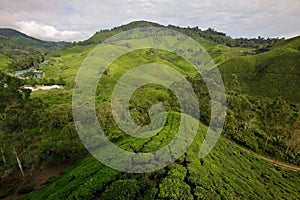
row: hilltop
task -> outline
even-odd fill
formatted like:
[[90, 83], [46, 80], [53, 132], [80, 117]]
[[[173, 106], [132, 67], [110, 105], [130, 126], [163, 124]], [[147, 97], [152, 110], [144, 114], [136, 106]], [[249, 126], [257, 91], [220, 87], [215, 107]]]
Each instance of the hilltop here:
[[90, 38], [86, 40], [78, 43], [83, 45], [90, 44], [97, 44], [103, 41], [107, 38], [113, 35], [118, 33], [136, 28], [148, 27], [152, 27], [167, 28], [175, 30], [188, 35], [194, 39], [198, 39], [200, 37], [216, 44], [220, 44], [231, 47], [235, 47], [256, 48], [261, 50], [259, 51], [264, 51], [276, 42], [282, 40], [277, 38], [269, 38], [265, 39], [260, 37], [256, 38], [238, 38], [234, 39], [224, 33], [215, 30], [209, 27], [207, 30], [202, 30], [197, 27], [187, 27], [187, 28], [171, 25], [166, 26], [156, 23], [145, 21], [135, 21], [127, 24], [116, 27], [109, 30], [101, 30], [97, 32]]

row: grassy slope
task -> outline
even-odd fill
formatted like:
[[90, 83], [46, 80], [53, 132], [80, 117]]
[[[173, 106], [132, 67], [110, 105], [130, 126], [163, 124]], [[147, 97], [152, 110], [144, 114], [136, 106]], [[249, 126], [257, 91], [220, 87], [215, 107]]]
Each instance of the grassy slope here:
[[[200, 37], [198, 32], [202, 31], [198, 30], [194, 32], [188, 29], [171, 26], [165, 26], [155, 23], [144, 21], [136, 21], [110, 30], [106, 30], [95, 33], [92, 37], [82, 43], [89, 44], [97, 44], [112, 36], [121, 32], [135, 28], [142, 27], [156, 27], [174, 29], [172, 30], [178, 31], [189, 36], [195, 40], [204, 47], [214, 60], [217, 66], [221, 64], [231, 57], [236, 56], [241, 56], [247, 53], [249, 54], [253, 53], [255, 49], [251, 48], [236, 47], [232, 47], [232, 48], [227, 46], [222, 43], [218, 43], [214, 42], [211, 38], [206, 39], [202, 37]], [[214, 35], [218, 33], [210, 33]]]
[[45, 78], [50, 79], [52, 78], [55, 79], [60, 76], [66, 81], [67, 85], [67, 89], [69, 89], [74, 86], [73, 85], [74, 80], [76, 76], [78, 70], [81, 64], [88, 54], [95, 46], [96, 45], [90, 45], [88, 46], [75, 46], [70, 48], [62, 49], [59, 50], [52, 53], [52, 54], [56, 56], [52, 58], [43, 69], [45, 73]]
[[[86, 158], [70, 168], [65, 170], [62, 176], [44, 188], [33, 192], [23, 197], [22, 199], [92, 199], [96, 198], [103, 199], [124, 199], [140, 198], [148, 199], [161, 198], [202, 199], [231, 199], [235, 198], [248, 199], [295, 199], [300, 198], [300, 172], [287, 171], [279, 167], [277, 167], [242, 150], [221, 138], [214, 149], [208, 156], [203, 159], [198, 159], [198, 154], [206, 129], [202, 124], [195, 139], [187, 153], [179, 159], [173, 164], [161, 170], [144, 174], [128, 174], [119, 172], [103, 165], [92, 157]], [[143, 141], [147, 148], [157, 148], [163, 144], [168, 134], [159, 134], [154, 136], [152, 141]], [[122, 141], [119, 145], [128, 150], [129, 142], [131, 147], [142, 146], [141, 140], [133, 140], [129, 138]], [[177, 114], [172, 113], [172, 125], [176, 124]], [[174, 135], [174, 129], [170, 129], [169, 134]]]
[[297, 50], [300, 50], [300, 36], [296, 37], [285, 40], [279, 41], [276, 45], [275, 43], [275, 48], [278, 47], [283, 46]]
[[[67, 82], [70, 87], [73, 85], [73, 81], [80, 66], [82, 62], [93, 48], [96, 47], [96, 43], [98, 43], [104, 40], [108, 37], [119, 32], [119, 30], [115, 30], [108, 32], [101, 32], [96, 34], [87, 41], [94, 43], [86, 46], [82, 46], [78, 45], [70, 48], [61, 49], [52, 53], [55, 57], [43, 69], [46, 74], [46, 78], [52, 78], [56, 79], [57, 77], [62, 76]], [[242, 56], [244, 52], [252, 52], [254, 49], [244, 48], [231, 48], [224, 45], [217, 44], [199, 37], [194, 39], [201, 44], [208, 52], [214, 60], [217, 66], [221, 65], [223, 63], [227, 60], [233, 57], [238, 56]], [[169, 62], [163, 62], [161, 63], [168, 64], [173, 67], [177, 67], [175, 65]], [[147, 62], [148, 57], [142, 56], [140, 59]], [[137, 63], [131, 63], [136, 66]], [[178, 67], [185, 67], [182, 65]], [[157, 62], [158, 59], [154, 60]]]
[[282, 42], [269, 51], [258, 55], [242, 57], [235, 57], [228, 60], [219, 67], [224, 79], [225, 84], [230, 82], [233, 74], [237, 75], [237, 78], [240, 83], [242, 91], [251, 95], [269, 97], [273, 98], [274, 97], [282, 96], [287, 100], [294, 102], [300, 102], [300, 95], [298, 86], [300, 85], [300, 51], [299, 51], [292, 47], [299, 45], [300, 37]]
[[0, 70], [5, 70], [5, 69], [7, 65], [10, 61], [10, 60], [7, 56], [0, 54]]

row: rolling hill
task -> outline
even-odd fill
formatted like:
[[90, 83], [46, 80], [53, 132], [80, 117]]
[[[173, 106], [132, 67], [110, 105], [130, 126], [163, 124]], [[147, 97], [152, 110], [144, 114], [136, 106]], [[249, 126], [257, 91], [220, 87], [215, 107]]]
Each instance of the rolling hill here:
[[[206, 31], [196, 28], [182, 28], [170, 25], [165, 26], [155, 23], [143, 21], [138, 21], [108, 30], [103, 30], [96, 33], [89, 39], [85, 41], [79, 42], [73, 47], [57, 52], [57, 54], [63, 57], [57, 60], [64, 61], [63, 56], [69, 56], [73, 53], [75, 48], [78, 53], [80, 52], [86, 55], [85, 49], [91, 49], [96, 45], [108, 38], [123, 31], [133, 28], [154, 26], [155, 27], [161, 27], [170, 28], [188, 35], [201, 44], [208, 52], [212, 57], [219, 68], [224, 80], [227, 89], [230, 90], [230, 85], [232, 81], [232, 76], [237, 76], [242, 92], [250, 95], [274, 98], [280, 96], [289, 101], [295, 103], [300, 102], [300, 94], [298, 91], [300, 68], [299, 63], [299, 43], [300, 37], [292, 38], [287, 40], [269, 39], [233, 39], [226, 35], [213, 30]], [[259, 48], [269, 46], [265, 52], [259, 53]], [[235, 45], [229, 45], [228, 40], [234, 41]], [[240, 44], [240, 40], [245, 42]], [[71, 60], [66, 63], [72, 63]]]
[[24, 62], [24, 58], [32, 56], [39, 54], [43, 54], [48, 53], [54, 50], [64, 47], [64, 42], [53, 42], [43, 41], [32, 37], [20, 32], [13, 29], [7, 28], [0, 28], [0, 69], [2, 70], [6, 69], [8, 63], [12, 62], [10, 61], [16, 62], [21, 61], [19, 62]]
[[290, 39], [278, 42], [271, 50], [257, 55], [242, 57], [237, 57], [231, 58], [219, 66], [220, 71], [223, 76], [225, 84], [230, 83], [232, 76], [236, 76], [241, 88], [242, 92], [246, 93], [250, 95], [274, 98], [280, 96], [289, 101], [295, 103], [300, 103], [300, 97], [299, 89], [300, 81], [300, 53], [299, 49], [300, 45], [300, 37]]
[[[5, 53], [0, 55], [1, 66], [5, 66], [11, 58], [23, 51], [25, 57], [35, 53], [36, 48], [40, 52], [49, 52], [42, 70], [46, 74], [41, 80], [23, 81], [28, 84], [41, 84], [50, 80], [61, 78], [66, 82], [63, 90], [39, 91], [32, 92], [28, 104], [24, 104], [24, 110], [8, 103], [7, 114], [13, 119], [5, 118], [0, 128], [8, 128], [14, 121], [17, 129], [8, 135], [0, 134], [0, 138], [6, 160], [0, 160], [1, 177], [0, 182], [1, 198], [13, 193], [26, 194], [20, 199], [300, 199], [300, 174], [298, 166], [292, 167], [287, 163], [278, 166], [271, 164], [272, 159], [285, 158], [287, 162], [299, 159], [299, 148], [285, 156], [286, 135], [278, 137], [271, 135], [267, 150], [262, 148], [271, 129], [265, 128], [260, 115], [269, 104], [256, 104], [256, 98], [273, 98], [280, 96], [293, 103], [300, 103], [298, 88], [300, 84], [299, 53], [299, 37], [287, 40], [269, 39], [233, 39], [225, 34], [209, 29], [204, 31], [197, 28], [182, 28], [170, 25], [166, 26], [144, 21], [138, 21], [108, 30], [99, 31], [88, 40], [71, 44], [61, 49], [59, 44], [40, 41], [13, 30], [4, 29], [0, 35], [0, 44]], [[134, 121], [141, 125], [152, 123], [148, 112], [152, 105], [162, 102], [168, 117], [165, 126], [157, 135], [143, 139], [137, 139], [124, 134], [117, 126], [111, 113], [111, 95], [117, 80], [133, 67], [147, 63], [158, 63], [168, 65], [179, 72], [188, 79], [199, 97], [201, 114], [201, 120], [197, 135], [189, 149], [172, 164], [160, 170], [141, 174], [133, 174], [120, 172], [103, 165], [87, 153], [81, 142], [76, 131], [72, 115], [72, 91], [76, 74], [83, 61], [98, 44], [109, 37], [122, 31], [145, 26], [166, 27], [187, 34], [202, 45], [210, 54], [222, 74], [228, 94], [230, 105], [233, 98], [237, 103], [228, 108], [228, 117], [223, 134], [211, 153], [203, 159], [199, 159], [199, 150], [207, 130], [207, 121], [210, 115], [208, 94], [202, 79], [198, 78], [191, 65], [178, 56], [163, 50], [142, 49], [130, 52], [118, 58], [101, 77], [96, 90], [95, 106], [98, 119], [109, 139], [123, 149], [132, 152], [148, 152], [164, 146], [172, 140], [178, 128], [180, 117], [177, 99], [170, 91], [157, 85], [148, 85], [137, 89], [130, 99], [130, 114]], [[34, 174], [41, 167], [51, 168], [75, 160], [75, 164], [64, 170], [60, 176], [50, 177], [44, 182], [44, 188], [36, 190]], [[26, 176], [16, 184], [3, 174], [19, 176], [16, 154], [23, 163], [24, 170], [33, 174]], [[190, 116], [185, 126], [185, 130], [200, 122]], [[255, 153], [240, 147], [225, 137], [233, 139], [248, 148], [254, 146]], [[299, 109], [295, 106], [291, 114], [296, 120]], [[182, 138], [182, 146], [186, 146], [186, 138]], [[27, 116], [19, 120], [14, 116]], [[233, 83], [237, 83], [239, 88], [233, 88]], [[3, 83], [3, 91], [8, 91]], [[18, 89], [16, 97], [21, 96]], [[95, 142], [91, 136], [90, 143]], [[233, 95], [231, 90], [236, 90]], [[261, 156], [256, 153], [265, 154]]]
[[13, 48], [24, 47], [30, 47], [39, 49], [44, 50], [46, 49], [50, 50], [54, 50], [64, 44], [62, 43], [45, 41], [37, 39], [33, 37], [27, 35], [16, 30], [8, 28], [0, 28], [0, 44], [2, 48], [9, 47]]
[[206, 30], [202, 30], [197, 27], [189, 27], [185, 28], [177, 26], [171, 25], [167, 25], [167, 26], [147, 21], [135, 21], [124, 25], [107, 30], [102, 30], [95, 33], [92, 37], [84, 41], [78, 43], [81, 44], [86, 44], [99, 43], [111, 36], [118, 33], [136, 28], [147, 27], [151, 27], [168, 28], [185, 34], [195, 39], [201, 37], [204, 41], [208, 41], [212, 42], [216, 44], [220, 44], [232, 47], [257, 48], [260, 48], [272, 45], [276, 42], [281, 40], [277, 38], [270, 38], [266, 39], [262, 38], [250, 38], [252, 39], [244, 38], [238, 38], [234, 39], [224, 33], [216, 31], [216, 30], [209, 28]]

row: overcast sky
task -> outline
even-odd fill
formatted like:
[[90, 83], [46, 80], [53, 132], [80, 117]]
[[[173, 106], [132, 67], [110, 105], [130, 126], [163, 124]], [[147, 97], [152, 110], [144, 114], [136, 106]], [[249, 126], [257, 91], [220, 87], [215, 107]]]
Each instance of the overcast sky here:
[[141, 20], [146, 20], [155, 22], [166, 25], [171, 24], [185, 27], [189, 26], [192, 27], [197, 26], [202, 29], [206, 29], [210, 27], [216, 30], [224, 32], [233, 37], [255, 37], [259, 36], [268, 37], [284, 37], [288, 38], [293, 36], [300, 35], [300, 0], [186, 0], [182, 1], [174, 0], [12, 0], [0, 0], [0, 27], [7, 27], [16, 29], [27, 34], [41, 39], [59, 41], [63, 40], [68, 41], [76, 41], [86, 39], [101, 29], [109, 29], [132, 21]]

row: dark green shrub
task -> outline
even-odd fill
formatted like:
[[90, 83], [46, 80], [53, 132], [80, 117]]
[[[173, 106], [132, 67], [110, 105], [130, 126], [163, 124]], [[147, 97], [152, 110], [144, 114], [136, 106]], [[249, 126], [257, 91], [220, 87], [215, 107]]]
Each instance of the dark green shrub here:
[[58, 181], [58, 177], [54, 176], [52, 176], [48, 178], [45, 182], [45, 184], [49, 185], [56, 181], [57, 179]]
[[122, 200], [129, 199], [127, 200], [135, 199], [135, 198], [138, 193], [140, 188], [137, 183], [137, 180], [133, 179], [129, 179], [127, 180], [120, 180], [113, 182], [110, 186], [106, 188], [105, 192], [101, 195], [100, 199], [115, 200]]
[[15, 191], [13, 190], [15, 189], [11, 188], [9, 189], [8, 189], [4, 191], [1, 193], [0, 194], [0, 199], [3, 199], [7, 197]]
[[22, 186], [18, 189], [17, 193], [20, 194], [25, 194], [29, 193], [34, 190], [33, 186], [25, 185], [23, 186]]
[[160, 190], [159, 195], [157, 195], [161, 198], [175, 199], [192, 200], [193, 198], [190, 187], [186, 183], [176, 179], [164, 178], [159, 186]]

